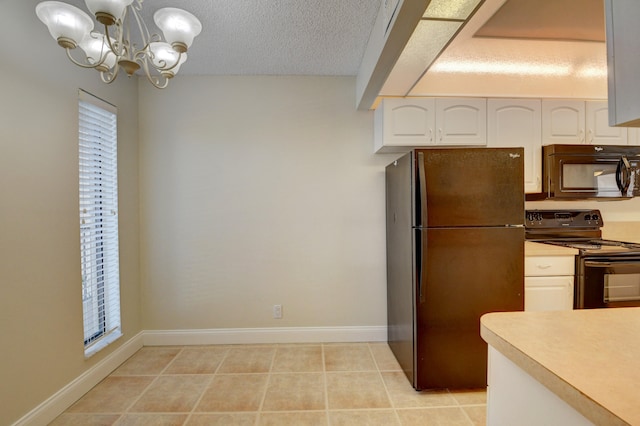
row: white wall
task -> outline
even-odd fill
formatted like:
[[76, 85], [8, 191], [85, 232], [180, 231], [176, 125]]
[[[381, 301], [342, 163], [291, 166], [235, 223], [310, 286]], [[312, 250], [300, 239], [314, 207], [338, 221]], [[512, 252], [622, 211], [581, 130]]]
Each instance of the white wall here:
[[[108, 87], [100, 82], [97, 73], [80, 69], [71, 63], [34, 14], [35, 0], [5, 0], [0, 5], [0, 159], [0, 425], [11, 424], [100, 361], [141, 330], [138, 248], [137, 117], [137, 82], [124, 79]], [[78, 202], [78, 147], [77, 104], [80, 87], [118, 106], [119, 112], [119, 153], [122, 310], [123, 338], [89, 360], [84, 359], [81, 292]]]
[[[144, 328], [154, 330], [262, 327], [386, 326], [386, 288], [384, 200], [384, 167], [393, 157], [372, 154], [373, 114], [368, 111], [356, 111], [354, 103], [355, 78], [331, 77], [179, 77], [165, 93], [140, 85], [141, 170], [141, 213]], [[282, 303], [284, 314], [281, 320], [272, 319], [272, 305]]]

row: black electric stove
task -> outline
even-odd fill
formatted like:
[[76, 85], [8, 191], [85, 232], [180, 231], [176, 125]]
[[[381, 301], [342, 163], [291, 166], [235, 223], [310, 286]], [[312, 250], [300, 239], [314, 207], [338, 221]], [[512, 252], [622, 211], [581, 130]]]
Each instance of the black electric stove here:
[[527, 210], [525, 218], [525, 234], [527, 240], [577, 249], [575, 269], [574, 309], [640, 306], [640, 244], [629, 242], [603, 239], [601, 229], [604, 224], [599, 210]]
[[604, 224], [599, 210], [527, 210], [525, 220], [526, 236], [527, 240], [573, 248], [580, 250], [581, 254], [589, 253], [595, 255], [611, 255], [640, 254], [640, 244], [621, 241], [603, 239], [601, 229]]

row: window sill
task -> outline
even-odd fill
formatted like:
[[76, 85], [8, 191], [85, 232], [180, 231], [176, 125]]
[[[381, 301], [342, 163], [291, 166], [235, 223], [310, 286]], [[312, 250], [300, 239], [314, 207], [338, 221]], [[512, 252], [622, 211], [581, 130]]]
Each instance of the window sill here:
[[84, 354], [85, 360], [91, 357], [104, 348], [118, 339], [123, 336], [122, 331], [118, 328], [110, 333], [110, 334], [101, 339], [94, 344], [86, 348]]

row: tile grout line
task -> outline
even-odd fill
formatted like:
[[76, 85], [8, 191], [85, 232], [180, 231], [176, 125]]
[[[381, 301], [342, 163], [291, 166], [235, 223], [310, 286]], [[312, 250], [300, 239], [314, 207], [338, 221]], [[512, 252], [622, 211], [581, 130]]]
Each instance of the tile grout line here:
[[[180, 347], [179, 351], [175, 355], [171, 361], [157, 374], [153, 375], [155, 377], [130, 404], [126, 408], [120, 417], [116, 422], [120, 422], [126, 415], [130, 413], [130, 411], [133, 407], [142, 397], [158, 380], [162, 374], [175, 359], [179, 354], [183, 351], [184, 347]], [[139, 351], [135, 354], [122, 364], [123, 365], [129, 360], [133, 358]], [[139, 376], [138, 374], [134, 376]]]
[[278, 345], [273, 345], [274, 350], [271, 358], [271, 362], [267, 374], [267, 379], [265, 383], [261, 400], [257, 410], [257, 414], [255, 422], [255, 425], [258, 426], [260, 422], [265, 401], [270, 382], [271, 382], [271, 378], [273, 367], [278, 350]]
[[329, 409], [328, 386], [328, 381], [326, 365], [325, 350], [325, 343], [321, 343], [321, 360], [322, 370], [324, 382], [324, 395], [326, 423], [329, 426], [331, 425]]
[[396, 419], [398, 423], [396, 424], [401, 425], [402, 423], [399, 416], [398, 410], [390, 393], [386, 382], [385, 381], [377, 359], [376, 358], [371, 347], [371, 343], [368, 341], [367, 345], [370, 354], [376, 367], [377, 372], [380, 379], [384, 388], [392, 410]]
[[212, 383], [222, 365], [226, 359], [231, 349], [226, 345], [220, 345], [225, 349], [224, 354], [222, 358], [215, 369], [215, 370], [210, 376], [210, 378], [200, 395], [197, 399], [189, 413], [187, 414], [187, 418], [183, 424], [188, 424], [195, 413], [196, 409], [204, 397], [206, 392]]

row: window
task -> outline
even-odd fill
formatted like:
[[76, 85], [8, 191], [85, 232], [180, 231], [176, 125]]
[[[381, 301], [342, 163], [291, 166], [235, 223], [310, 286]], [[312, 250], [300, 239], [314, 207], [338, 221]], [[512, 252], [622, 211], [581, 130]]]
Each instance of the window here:
[[90, 356], [121, 336], [120, 323], [119, 265], [117, 167], [117, 111], [115, 107], [80, 90], [79, 101], [79, 181], [80, 235], [83, 313], [85, 356]]

